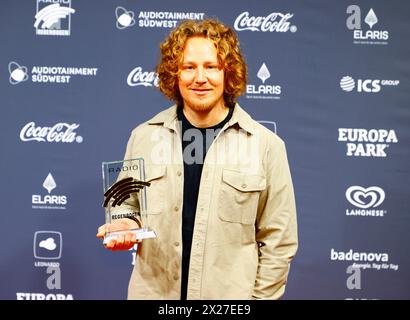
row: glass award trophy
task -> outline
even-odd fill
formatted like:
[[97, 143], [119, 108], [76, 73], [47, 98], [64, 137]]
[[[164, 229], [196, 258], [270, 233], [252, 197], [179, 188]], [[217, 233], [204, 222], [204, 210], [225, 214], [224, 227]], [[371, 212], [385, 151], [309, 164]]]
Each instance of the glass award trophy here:
[[[108, 162], [103, 162], [102, 167], [104, 198], [103, 206], [105, 209], [105, 223], [110, 225], [104, 237], [104, 246], [111, 240], [121, 235], [129, 232], [135, 233], [137, 241], [144, 239], [156, 237], [156, 233], [148, 228], [146, 188], [150, 186], [150, 183], [145, 181], [145, 173], [144, 160], [141, 158], [127, 160]], [[127, 229], [123, 229], [115, 225], [114, 220], [123, 218], [128, 218], [137, 222], [139, 228]]]

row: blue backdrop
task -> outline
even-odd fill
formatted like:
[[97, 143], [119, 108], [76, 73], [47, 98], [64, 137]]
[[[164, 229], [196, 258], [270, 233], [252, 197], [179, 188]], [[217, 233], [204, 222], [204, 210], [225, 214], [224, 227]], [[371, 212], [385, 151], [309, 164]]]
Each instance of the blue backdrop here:
[[0, 249], [0, 299], [125, 299], [135, 251], [114, 253], [106, 250], [95, 236], [98, 226], [103, 223], [101, 162], [122, 159], [130, 132], [136, 126], [172, 104], [159, 92], [154, 68], [159, 58], [159, 44], [181, 19], [215, 17], [237, 30], [249, 70], [247, 93], [238, 102], [257, 120], [273, 130], [286, 141], [297, 201], [300, 246], [290, 272], [285, 299], [410, 299], [410, 193], [409, 188], [410, 102], [410, 44], [410, 3], [403, 1], [330, 1], [322, 0], [232, 1], [86, 0], [4, 0], [0, 6], [0, 28], [1, 180], [0, 187], [2, 242]]

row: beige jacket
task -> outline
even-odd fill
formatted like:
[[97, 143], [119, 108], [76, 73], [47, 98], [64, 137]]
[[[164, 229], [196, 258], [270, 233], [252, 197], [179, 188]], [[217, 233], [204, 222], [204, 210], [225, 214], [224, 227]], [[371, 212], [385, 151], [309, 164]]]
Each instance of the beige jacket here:
[[[276, 135], [254, 120], [237, 104], [231, 119], [223, 128], [208, 150], [203, 167], [198, 198], [190, 261], [187, 299], [277, 299], [283, 295], [291, 261], [298, 247], [296, 211], [293, 188], [284, 142]], [[184, 176], [180, 125], [175, 105], [132, 130], [124, 159], [143, 157], [145, 161], [146, 180], [152, 184], [147, 189], [148, 226], [156, 232], [157, 238], [143, 240], [138, 249], [136, 262], [129, 282], [128, 299], [180, 299], [182, 246], [182, 213]], [[138, 211], [138, 202], [133, 197], [121, 209]]]

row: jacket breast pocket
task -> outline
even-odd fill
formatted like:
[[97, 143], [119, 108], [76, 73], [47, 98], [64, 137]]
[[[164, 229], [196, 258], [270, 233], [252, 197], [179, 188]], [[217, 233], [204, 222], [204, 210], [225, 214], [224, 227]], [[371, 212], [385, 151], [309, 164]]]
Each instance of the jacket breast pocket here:
[[224, 169], [222, 175], [222, 180], [218, 202], [218, 212], [220, 219], [229, 222], [239, 223], [248, 225], [255, 223], [259, 199], [261, 191], [266, 188], [266, 180], [265, 176], [244, 173], [232, 170]]
[[165, 206], [166, 184], [166, 166], [160, 165], [146, 165], [145, 171], [146, 175], [146, 181], [150, 183], [150, 187], [146, 187], [146, 195], [147, 211], [148, 215], [153, 214], [159, 214], [163, 212]]

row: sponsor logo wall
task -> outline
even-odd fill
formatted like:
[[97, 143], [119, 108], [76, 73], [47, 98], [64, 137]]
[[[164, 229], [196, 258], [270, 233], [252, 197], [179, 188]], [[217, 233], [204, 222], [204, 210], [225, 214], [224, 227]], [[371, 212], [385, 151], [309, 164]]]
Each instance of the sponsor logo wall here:
[[238, 34], [248, 69], [246, 92], [237, 102], [254, 118], [285, 141], [292, 172], [297, 204], [300, 248], [292, 265], [284, 299], [410, 299], [410, 234], [410, 187], [410, 129], [409, 50], [410, 22], [407, 15], [410, 3], [403, 2], [392, 5], [382, 0], [332, 4], [324, 0], [314, 0], [317, 10], [312, 10], [312, 4], [293, 0], [274, 4], [267, 0], [254, 5], [239, 1], [234, 5], [216, 0], [167, 3], [159, 0], [118, 1], [42, 0], [7, 0], [1, 5], [0, 18], [8, 28], [0, 30], [1, 47], [0, 54], [0, 100], [2, 107], [0, 146], [2, 151], [0, 201], [4, 204], [0, 219], [4, 239], [15, 239], [17, 227], [20, 239], [0, 248], [0, 299], [37, 300], [94, 299], [126, 299], [130, 269], [137, 258], [136, 247], [124, 254], [107, 251], [94, 235], [99, 225], [104, 223], [101, 162], [122, 160], [131, 130], [172, 104], [158, 90], [159, 79], [154, 70], [159, 58], [159, 43], [183, 19], [201, 20], [214, 16], [229, 25]]

